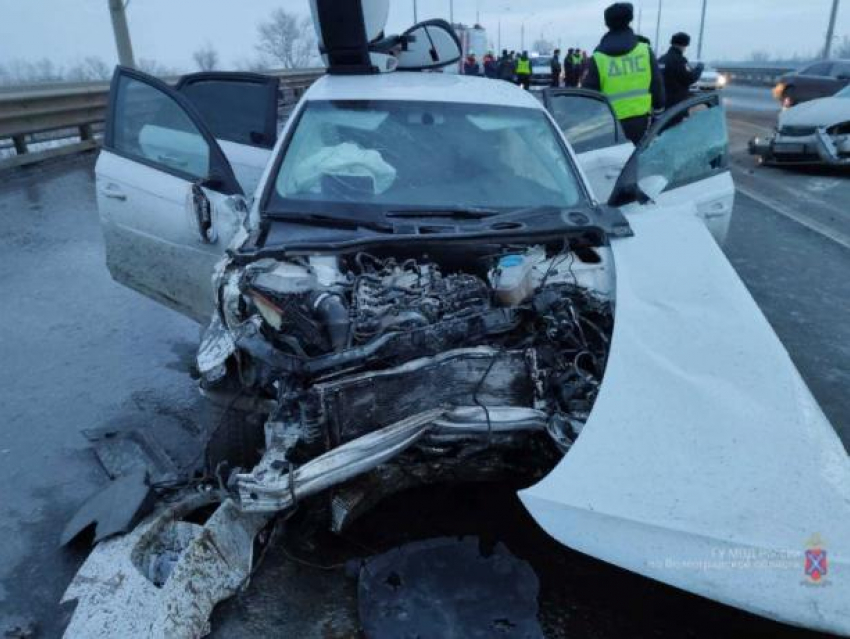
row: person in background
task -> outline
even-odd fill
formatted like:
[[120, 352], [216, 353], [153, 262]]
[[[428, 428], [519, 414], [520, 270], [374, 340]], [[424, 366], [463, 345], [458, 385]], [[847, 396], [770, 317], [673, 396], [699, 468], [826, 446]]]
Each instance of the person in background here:
[[517, 84], [528, 90], [530, 89], [530, 83], [532, 71], [531, 62], [527, 51], [523, 51], [516, 63], [516, 70]]
[[580, 50], [581, 60], [579, 74], [578, 72], [577, 86], [583, 86], [585, 76], [587, 72], [589, 65], [589, 58], [587, 52], [584, 50]]
[[559, 87], [562, 70], [562, 67], [560, 59], [560, 49], [555, 49], [550, 64], [550, 68], [552, 76], [551, 81], [551, 87]]
[[666, 98], [666, 108], [668, 109], [690, 97], [690, 87], [701, 78], [704, 67], [701, 62], [692, 68], [685, 54], [690, 42], [690, 35], [681, 32], [675, 34], [671, 40], [671, 46], [667, 53], [659, 59], [659, 65], [663, 73]]
[[567, 53], [564, 59], [564, 85], [567, 87], [575, 87], [575, 80], [574, 53], [574, 49], [570, 48]]
[[498, 64], [496, 58], [492, 52], [488, 52], [484, 58], [484, 73], [485, 77], [492, 79], [496, 79], [498, 76]]
[[474, 53], [468, 55], [464, 64], [463, 71], [464, 75], [472, 75], [477, 76], [481, 74], [480, 66], [478, 62]]
[[498, 63], [498, 79], [509, 82], [513, 82], [513, 73], [514, 75], [513, 63], [507, 50], [504, 49]]
[[653, 111], [664, 110], [665, 100], [663, 78], [651, 48], [637, 37], [630, 27], [634, 13], [632, 3], [615, 3], [605, 10], [605, 23], [609, 30], [590, 59], [583, 86], [592, 90], [600, 91], [608, 97], [628, 139], [637, 144], [642, 139], [650, 124]]

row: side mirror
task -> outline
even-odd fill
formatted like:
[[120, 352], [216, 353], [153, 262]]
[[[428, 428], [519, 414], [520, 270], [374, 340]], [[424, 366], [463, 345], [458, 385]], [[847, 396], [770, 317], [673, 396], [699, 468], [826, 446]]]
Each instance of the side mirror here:
[[401, 36], [402, 46], [401, 51], [396, 54], [398, 62], [397, 69], [411, 71], [441, 68], [457, 62], [462, 58], [462, 47], [454, 30], [449, 23], [443, 20], [436, 19], [419, 23], [410, 28]]
[[838, 80], [843, 81], [850, 81], [850, 74], [844, 73], [840, 73], [837, 77]]
[[642, 195], [646, 197], [648, 201], [655, 202], [664, 191], [669, 183], [668, 179], [663, 176], [657, 175], [652, 175], [642, 178], [638, 182], [638, 187]]
[[218, 239], [216, 230], [213, 225], [212, 217], [211, 204], [202, 187], [203, 181], [192, 184], [192, 206], [202, 243], [210, 244], [215, 243]]

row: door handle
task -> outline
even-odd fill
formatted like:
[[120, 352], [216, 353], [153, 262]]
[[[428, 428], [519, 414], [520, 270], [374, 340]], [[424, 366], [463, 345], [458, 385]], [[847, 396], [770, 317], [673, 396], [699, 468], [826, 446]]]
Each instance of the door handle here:
[[124, 193], [118, 188], [114, 186], [108, 186], [100, 190], [102, 194], [105, 197], [122, 201], [125, 201], [127, 198], [126, 194]]

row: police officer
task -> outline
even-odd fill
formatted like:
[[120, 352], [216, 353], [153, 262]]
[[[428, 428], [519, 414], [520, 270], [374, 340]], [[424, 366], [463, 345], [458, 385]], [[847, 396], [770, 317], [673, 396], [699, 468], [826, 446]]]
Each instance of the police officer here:
[[570, 48], [567, 53], [564, 59], [564, 81], [566, 87], [571, 87], [575, 86], [574, 49]]
[[599, 91], [607, 95], [628, 139], [637, 144], [642, 138], [649, 126], [653, 110], [660, 111], [665, 107], [665, 98], [663, 80], [656, 60], [650, 46], [638, 38], [630, 27], [634, 13], [632, 3], [615, 3], [605, 10], [605, 22], [610, 31], [603, 37], [590, 60], [583, 87]]
[[690, 97], [690, 87], [701, 78], [704, 67], [702, 63], [698, 63], [695, 67], [691, 67], [688, 60], [685, 56], [686, 49], [690, 44], [690, 35], [681, 32], [675, 34], [671, 40], [671, 46], [668, 52], [658, 60], [663, 73], [666, 98], [666, 105], [668, 109]]
[[531, 63], [527, 51], [523, 51], [516, 63], [516, 70], [517, 84], [528, 90], [530, 89], [530, 83], [532, 71]]
[[559, 87], [562, 70], [562, 67], [560, 59], [560, 49], [555, 49], [550, 63], [551, 79], [551, 87]]

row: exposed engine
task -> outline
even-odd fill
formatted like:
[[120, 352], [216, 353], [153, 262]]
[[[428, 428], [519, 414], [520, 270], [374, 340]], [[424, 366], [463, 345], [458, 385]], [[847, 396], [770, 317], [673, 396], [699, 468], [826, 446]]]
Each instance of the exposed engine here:
[[604, 371], [613, 324], [610, 296], [613, 283], [605, 249], [553, 250], [534, 245], [471, 260], [463, 270], [427, 257], [400, 260], [361, 253], [351, 257], [317, 257], [291, 261], [262, 260], [240, 270], [225, 307], [230, 310], [227, 322], [235, 336], [243, 384], [276, 401], [266, 424], [267, 450], [276, 450], [276, 460], [296, 466], [365, 435], [430, 411], [444, 411], [434, 432], [415, 445], [419, 455], [444, 454], [464, 444], [465, 455], [491, 449], [494, 442], [509, 447], [541, 435], [553, 450], [566, 451], [588, 417]]

